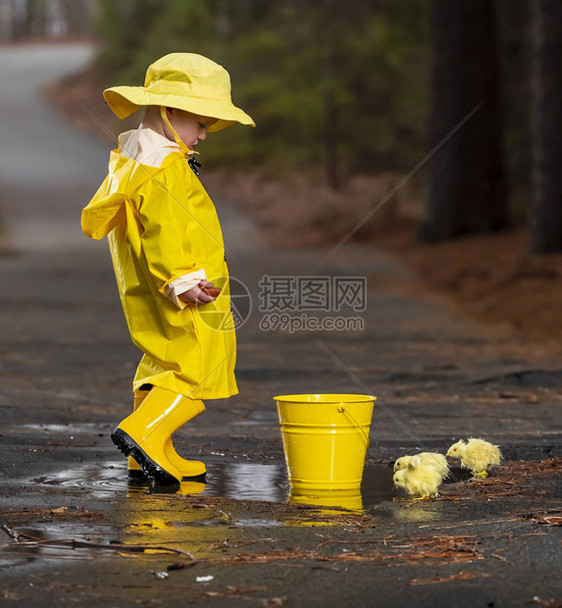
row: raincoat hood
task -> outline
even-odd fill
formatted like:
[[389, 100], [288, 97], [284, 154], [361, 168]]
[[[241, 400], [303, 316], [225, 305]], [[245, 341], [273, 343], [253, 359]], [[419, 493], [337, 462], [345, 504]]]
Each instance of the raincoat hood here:
[[82, 229], [85, 234], [91, 238], [99, 240], [107, 236], [116, 225], [124, 219], [125, 204], [127, 199], [125, 194], [117, 192], [106, 196], [95, 196], [87, 207], [83, 210], [81, 220]]
[[103, 94], [105, 100], [118, 118], [123, 119], [135, 112], [142, 106], [153, 105], [180, 109], [191, 113], [217, 119], [208, 129], [209, 132], [218, 131], [237, 123], [256, 127], [251, 117], [232, 103], [230, 77], [226, 69], [209, 59], [197, 54], [187, 53], [171, 53], [161, 58], [149, 66], [146, 74], [144, 86], [117, 86], [106, 89]]

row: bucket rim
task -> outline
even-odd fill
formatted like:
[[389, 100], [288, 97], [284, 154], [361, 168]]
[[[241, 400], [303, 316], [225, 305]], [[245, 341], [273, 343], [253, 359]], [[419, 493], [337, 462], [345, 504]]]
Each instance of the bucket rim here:
[[[273, 399], [278, 402], [289, 402], [300, 403], [321, 404], [346, 403], [352, 403], [372, 401], [376, 401], [377, 397], [373, 395], [361, 394], [332, 394], [313, 393], [309, 394], [295, 394], [274, 396]], [[316, 397], [316, 399], [311, 399], [311, 397]], [[321, 398], [323, 397], [328, 397], [325, 399]]]

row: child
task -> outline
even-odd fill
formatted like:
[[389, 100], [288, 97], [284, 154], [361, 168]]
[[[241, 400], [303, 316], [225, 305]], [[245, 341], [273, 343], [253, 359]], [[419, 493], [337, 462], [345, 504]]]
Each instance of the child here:
[[[133, 380], [134, 410], [113, 432], [112, 440], [129, 458], [130, 472], [146, 475], [159, 484], [178, 484], [182, 479], [202, 476], [207, 472], [204, 463], [182, 459], [174, 449], [171, 436], [181, 426], [204, 410], [203, 399], [226, 398], [238, 392], [234, 375], [236, 343], [230, 306], [228, 274], [220, 225], [212, 202], [197, 178], [194, 148], [207, 134], [238, 123], [255, 126], [251, 118], [231, 102], [229, 72], [200, 54], [172, 53], [153, 63], [147, 70], [144, 87], [120, 86], [104, 90], [104, 99], [119, 118], [125, 118], [143, 106], [148, 107], [140, 128], [120, 134], [118, 149], [111, 152], [108, 176], [82, 214], [82, 230], [93, 239], [108, 238], [122, 304], [133, 343], [144, 353]], [[219, 332], [201, 317], [199, 306], [223, 317]], [[213, 289], [212, 278], [222, 290]]]

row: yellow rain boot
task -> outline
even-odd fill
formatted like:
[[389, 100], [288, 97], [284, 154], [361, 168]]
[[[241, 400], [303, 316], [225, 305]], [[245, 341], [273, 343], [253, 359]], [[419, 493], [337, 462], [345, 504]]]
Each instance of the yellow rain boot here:
[[204, 411], [205, 407], [202, 401], [189, 399], [182, 395], [158, 387], [154, 387], [135, 411], [121, 422], [111, 435], [112, 440], [121, 451], [127, 456], [132, 456], [139, 464], [143, 472], [157, 483], [164, 485], [175, 485], [179, 484], [183, 476], [181, 472], [169, 459], [166, 453], [165, 446], [167, 441], [175, 431], [192, 418]]
[[[140, 481], [146, 479], [146, 478], [140, 466], [132, 456], [128, 456], [128, 477], [133, 480], [138, 480]], [[133, 390], [133, 411], [136, 411], [150, 391], [151, 390]]]
[[[170, 461], [182, 474], [183, 481], [189, 480], [193, 481], [195, 477], [199, 481], [203, 481], [206, 473], [206, 469], [205, 464], [199, 461], [188, 460], [181, 457], [174, 448], [171, 436], [165, 443], [165, 451], [166, 455]], [[128, 475], [130, 479], [137, 480], [144, 480], [146, 478], [140, 466], [132, 456], [128, 456]], [[149, 393], [150, 390], [137, 390], [133, 391], [134, 400], [133, 411], [137, 410]]]

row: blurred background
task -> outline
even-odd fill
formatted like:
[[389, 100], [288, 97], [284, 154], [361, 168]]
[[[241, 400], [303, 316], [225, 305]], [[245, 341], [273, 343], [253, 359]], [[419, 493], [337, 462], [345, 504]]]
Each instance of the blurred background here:
[[[560, 342], [560, 274], [562, 270], [562, 140], [559, 127], [562, 116], [562, 4], [557, 0], [346, 0], [285, 0], [275, 3], [247, 0], [0, 0], [2, 46], [4, 50], [45, 43], [67, 48], [79, 66], [69, 75], [44, 83], [42, 89], [66, 121], [97, 136], [108, 150], [113, 136], [139, 122], [136, 116], [123, 124], [104, 106], [101, 89], [114, 84], [142, 84], [146, 67], [165, 53], [179, 51], [202, 53], [226, 67], [232, 76], [234, 101], [255, 119], [257, 129], [234, 128], [215, 134], [200, 146], [206, 185], [249, 214], [271, 243], [288, 247], [327, 245], [362, 240], [400, 256], [422, 275], [428, 288], [450, 294], [467, 314], [493, 322], [508, 323], [539, 340]], [[89, 195], [84, 193], [76, 208], [88, 203]]]

